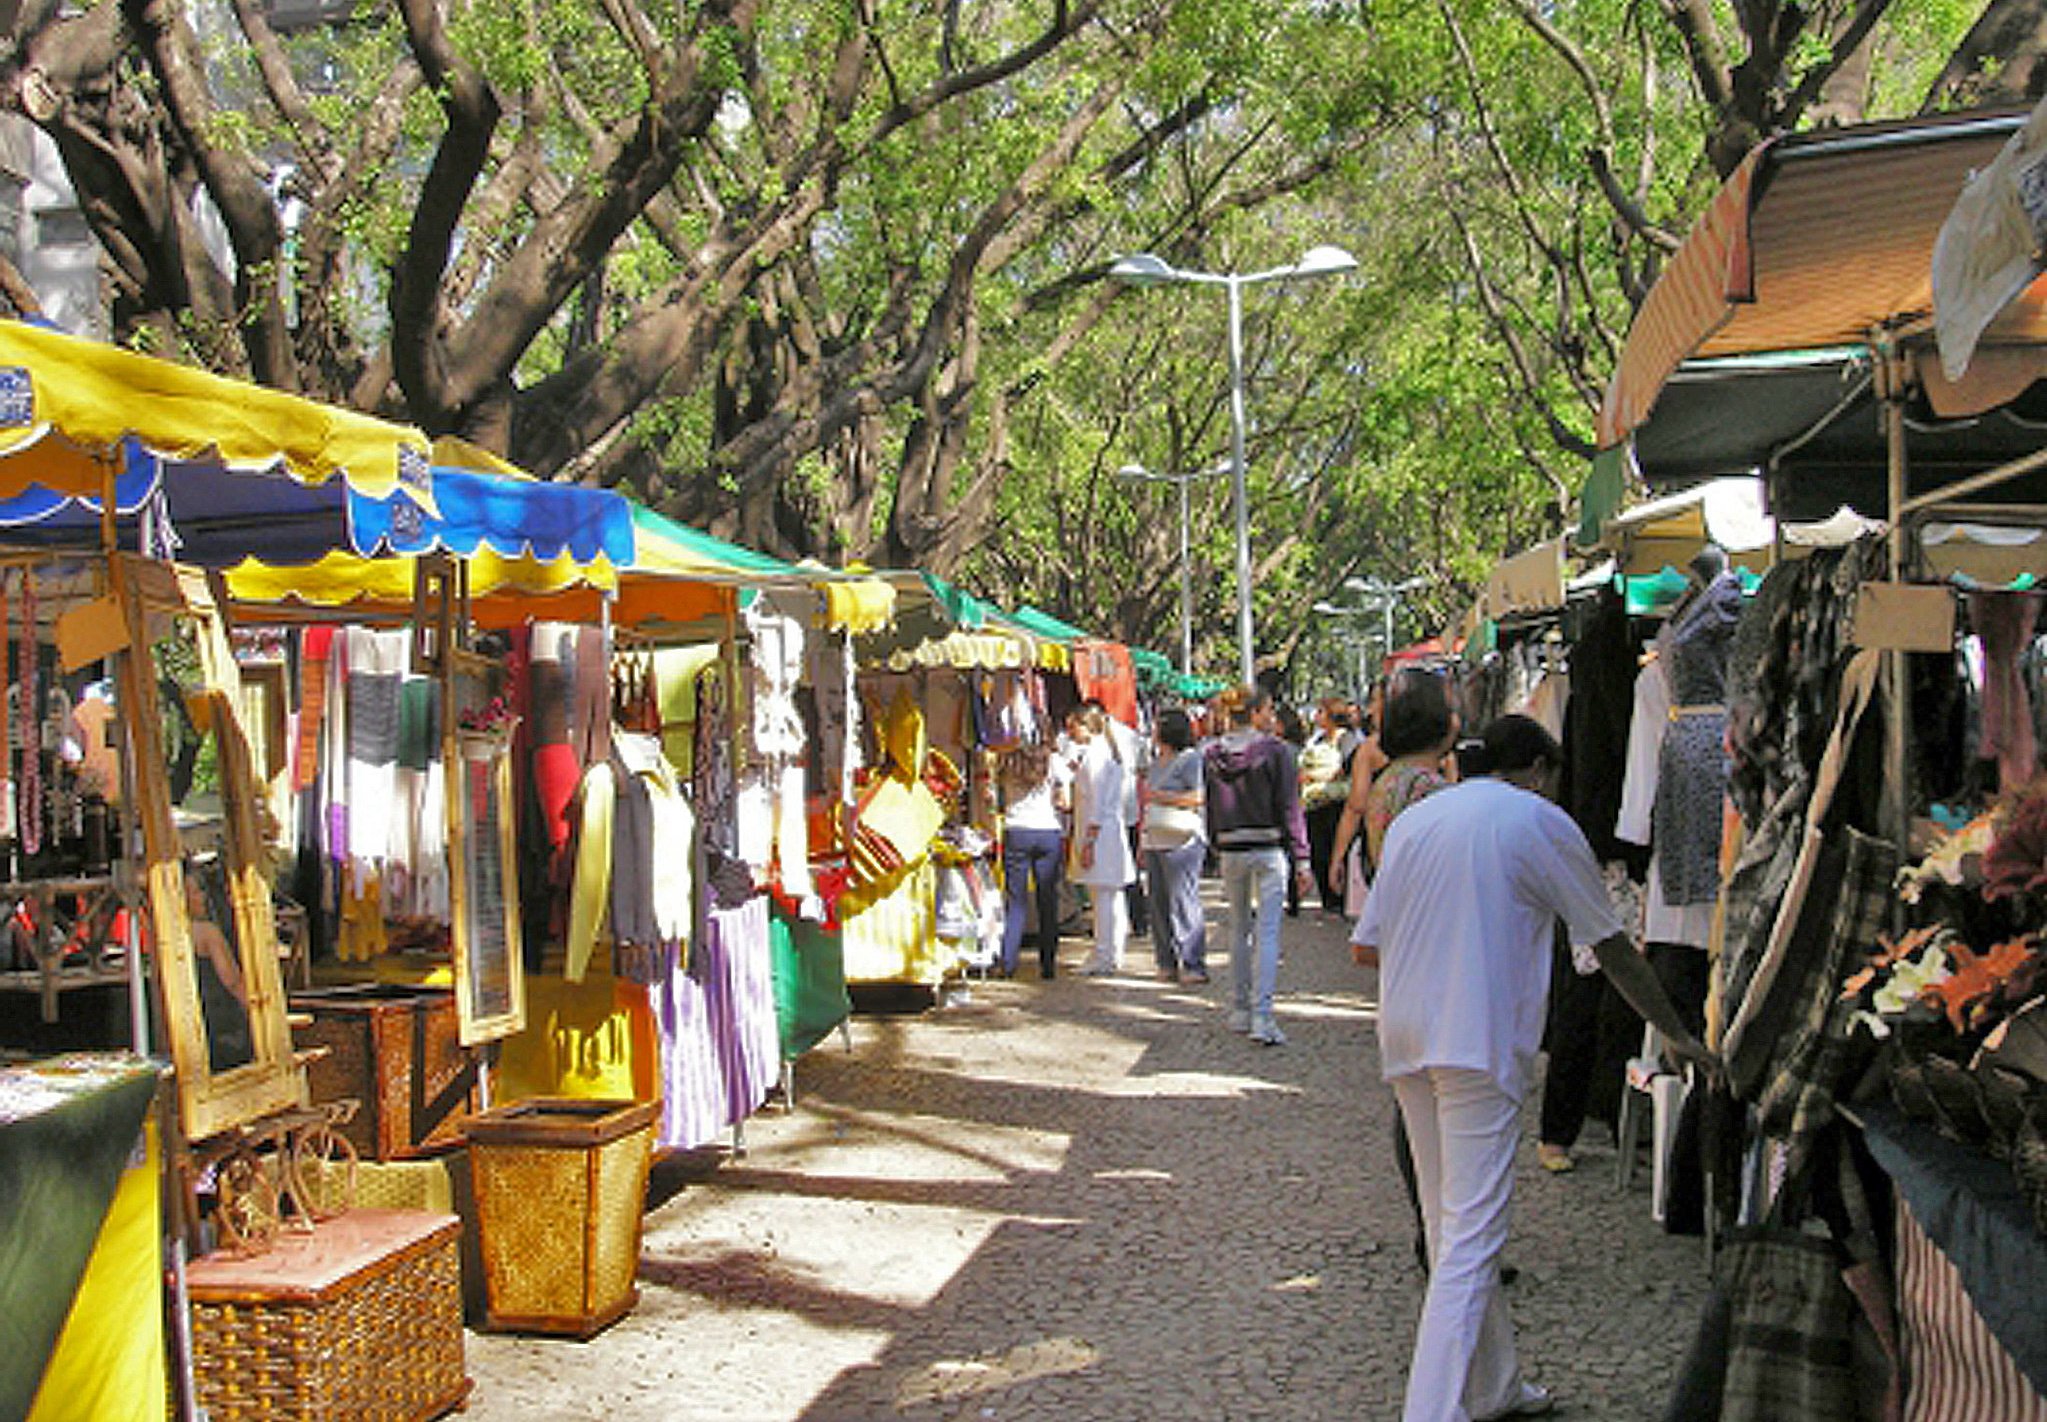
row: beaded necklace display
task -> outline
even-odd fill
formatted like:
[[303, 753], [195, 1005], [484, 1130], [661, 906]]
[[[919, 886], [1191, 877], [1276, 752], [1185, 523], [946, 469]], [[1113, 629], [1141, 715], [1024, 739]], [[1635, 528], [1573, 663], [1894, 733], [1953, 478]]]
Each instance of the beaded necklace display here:
[[7, 639], [11, 617], [7, 574], [0, 570], [0, 839], [12, 840], [15, 836], [18, 822], [14, 793], [13, 766], [13, 742], [10, 710], [13, 681], [11, 671], [11, 645]]
[[38, 680], [38, 624], [36, 579], [32, 568], [22, 569], [22, 632], [19, 647], [19, 678], [22, 714], [22, 765], [19, 808], [19, 837], [24, 855], [35, 855], [42, 849], [41, 708]]

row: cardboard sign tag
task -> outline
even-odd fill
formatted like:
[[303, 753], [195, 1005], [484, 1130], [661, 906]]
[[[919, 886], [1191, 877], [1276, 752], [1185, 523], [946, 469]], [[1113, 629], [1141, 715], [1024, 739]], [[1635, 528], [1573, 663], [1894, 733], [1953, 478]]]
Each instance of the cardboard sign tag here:
[[1953, 651], [1955, 635], [1955, 604], [1952, 592], [1944, 586], [1867, 582], [1859, 587], [1853, 625], [1855, 645], [1876, 650], [1944, 653]]
[[126, 648], [129, 640], [126, 623], [118, 602], [111, 597], [101, 597], [71, 607], [58, 618], [56, 637], [61, 664], [65, 672], [72, 672]]

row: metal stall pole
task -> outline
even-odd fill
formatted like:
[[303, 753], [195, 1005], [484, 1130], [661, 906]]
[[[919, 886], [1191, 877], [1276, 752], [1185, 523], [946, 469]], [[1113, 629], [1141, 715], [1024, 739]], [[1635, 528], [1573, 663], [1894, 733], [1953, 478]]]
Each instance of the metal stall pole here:
[[[1893, 334], [1885, 330], [1877, 335], [1877, 375], [1883, 412], [1887, 460], [1888, 574], [1892, 583], [1902, 583], [1906, 566], [1908, 460], [1905, 419], [1908, 373]], [[1910, 720], [1908, 669], [1904, 650], [1891, 650], [1883, 653], [1882, 676], [1888, 711], [1885, 721], [1884, 767], [1891, 798], [1888, 829], [1901, 863], [1909, 856], [1911, 805], [1909, 772]], [[1903, 932], [1904, 904], [1894, 900], [1891, 906], [1892, 932]]]

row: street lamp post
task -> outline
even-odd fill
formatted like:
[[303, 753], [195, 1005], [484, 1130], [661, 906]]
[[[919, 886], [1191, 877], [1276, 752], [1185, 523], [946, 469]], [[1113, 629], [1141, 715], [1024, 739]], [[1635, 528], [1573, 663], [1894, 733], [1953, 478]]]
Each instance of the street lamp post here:
[[1116, 472], [1121, 477], [1151, 482], [1165, 482], [1177, 485], [1179, 509], [1179, 558], [1181, 577], [1180, 617], [1181, 625], [1181, 670], [1184, 675], [1192, 675], [1192, 580], [1191, 573], [1189, 484], [1194, 480], [1228, 472], [1228, 466], [1176, 474], [1155, 473], [1138, 464], [1126, 464]]
[[1349, 578], [1345, 580], [1345, 587], [1365, 595], [1359, 611], [1378, 609], [1382, 618], [1383, 656], [1390, 657], [1394, 649], [1394, 618], [1407, 593], [1427, 585], [1431, 579], [1424, 576], [1416, 576], [1394, 584], [1387, 584], [1377, 579]]
[[1332, 275], [1355, 269], [1356, 259], [1339, 247], [1324, 245], [1311, 248], [1297, 264], [1249, 273], [1213, 273], [1179, 269], [1149, 252], [1120, 258], [1110, 266], [1109, 276], [1132, 285], [1200, 284], [1221, 285], [1227, 290], [1232, 438], [1232, 488], [1235, 529], [1240, 678], [1247, 686], [1256, 680], [1251, 589], [1252, 580], [1246, 478], [1245, 434], [1246, 424], [1244, 388], [1241, 290], [1246, 286], [1298, 278]]

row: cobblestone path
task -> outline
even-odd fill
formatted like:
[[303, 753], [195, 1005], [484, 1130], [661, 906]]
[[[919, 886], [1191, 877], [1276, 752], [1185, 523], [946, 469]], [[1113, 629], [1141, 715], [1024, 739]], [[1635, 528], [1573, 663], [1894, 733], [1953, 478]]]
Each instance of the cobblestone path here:
[[[769, 1110], [746, 1125], [744, 1154], [697, 1175], [648, 1215], [637, 1312], [589, 1343], [470, 1334], [471, 1418], [738, 1419], [1042, 1419], [1137, 1422], [1153, 1419], [1395, 1419], [1423, 1280], [1411, 1254], [1411, 1221], [1389, 1155], [1392, 1096], [1377, 1076], [1370, 974], [1350, 965], [1341, 921], [1307, 910], [1287, 922], [1279, 1015], [1291, 1043], [1266, 1049], [1226, 1030], [1226, 964], [1205, 989], [1151, 982], [1149, 941], [1134, 940], [1125, 978], [993, 981], [934, 1011], [854, 1018], [850, 1051], [835, 1037], [799, 1062], [794, 1111]], [[1611, 1152], [1587, 1146], [1574, 1173], [1553, 1177], [1535, 1167], [1532, 1138], [1524, 1150], [1508, 1259], [1521, 1273], [1510, 1294], [1528, 1374], [1558, 1394], [1561, 1417], [1636, 1422], [1658, 1416], [1705, 1291], [1700, 1243], [1666, 1236], [1648, 1219], [1645, 1171], [1621, 1194]], [[1068, 940], [1064, 964], [1077, 968], [1083, 944]]]

